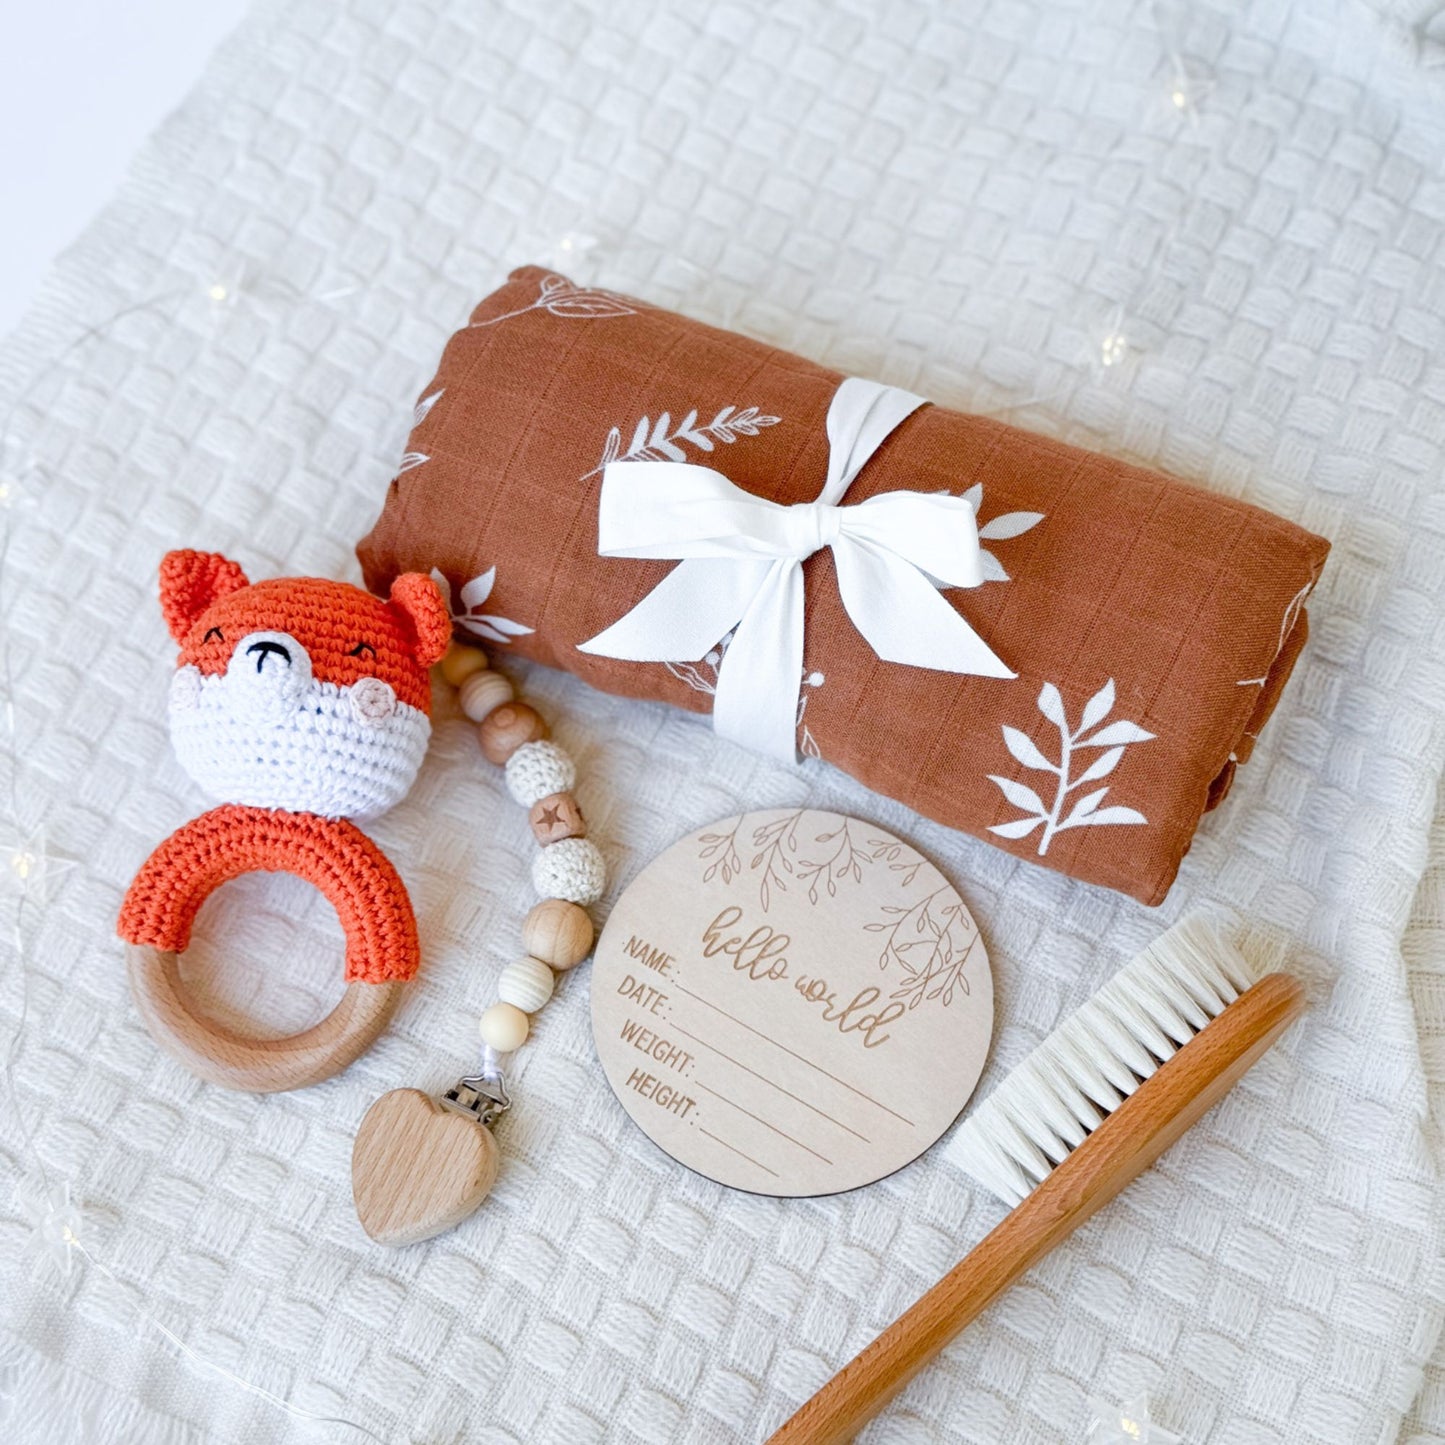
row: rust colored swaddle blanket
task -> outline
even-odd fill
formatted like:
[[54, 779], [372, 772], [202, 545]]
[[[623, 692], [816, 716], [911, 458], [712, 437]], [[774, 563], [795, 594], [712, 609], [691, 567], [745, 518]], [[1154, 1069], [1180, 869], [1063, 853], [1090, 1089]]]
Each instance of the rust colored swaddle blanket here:
[[[1156, 904], [1164, 898], [1203, 813], [1221, 800], [1276, 702], [1307, 635], [1304, 602], [1323, 568], [1328, 542], [1260, 508], [989, 420], [923, 404], [888, 434], [842, 496], [843, 509], [892, 491], [966, 497], [977, 517], [983, 583], [939, 593], [1017, 677], [975, 676], [880, 660], [843, 607], [833, 553], [825, 546], [802, 563], [805, 620], [798, 745], [930, 817], [1033, 861]], [[632, 610], [679, 563], [599, 555], [599, 500], [608, 461], [687, 462], [712, 468], [744, 491], [785, 506], [817, 500], [830, 468], [829, 413], [843, 376], [784, 351], [612, 293], [576, 286], [539, 268], [523, 268], [483, 302], [447, 346], [378, 522], [358, 548], [368, 587], [383, 594], [398, 573], [438, 569], [448, 580], [463, 630], [622, 694], [709, 712], [724, 652], [714, 645], [693, 661], [628, 661], [578, 650]]]

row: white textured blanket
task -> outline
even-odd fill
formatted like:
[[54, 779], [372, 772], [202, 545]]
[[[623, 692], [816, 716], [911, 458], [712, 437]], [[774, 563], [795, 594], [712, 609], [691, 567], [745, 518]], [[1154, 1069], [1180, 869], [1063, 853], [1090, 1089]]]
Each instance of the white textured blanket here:
[[[289, 1096], [244, 1098], [201, 1085], [155, 1051], [129, 1002], [113, 923], [123, 886], [153, 844], [202, 806], [169, 754], [162, 721], [170, 652], [154, 594], [158, 557], [176, 544], [225, 549], [257, 577], [284, 571], [357, 576], [351, 548], [370, 523], [442, 341], [511, 264], [540, 259], [870, 376], [1136, 458], [1275, 509], [1334, 540], [1300, 670], [1231, 798], [1205, 821], [1168, 904], [1153, 912], [929, 826], [815, 763], [793, 771], [717, 742], [704, 724], [535, 671], [526, 679], [584, 769], [583, 803], [621, 884], [670, 840], [720, 814], [804, 799], [866, 815], [916, 842], [956, 879], [990, 939], [1000, 1023], [985, 1089], [1156, 931], [1201, 903], [1290, 930], [1317, 997], [1311, 1017], [1155, 1169], [994, 1308], [871, 1429], [870, 1441], [1077, 1441], [1089, 1396], [1147, 1390], [1157, 1419], [1190, 1442], [1364, 1444], [1440, 1438], [1445, 1376], [1428, 1368], [1441, 1328], [1439, 1156], [1429, 1086], [1445, 1077], [1445, 818], [1433, 825], [1445, 743], [1445, 106], [1356, 4], [1158, 10], [1052, 0], [880, 4], [266, 0], [145, 152], [121, 195], [58, 266], [41, 305], [0, 352], [0, 401], [16, 400], [3, 593], [16, 714], [16, 826], [76, 863], [25, 918], [25, 988], [7, 954], [0, 1024], [23, 1029], [0, 1119], [0, 1437], [23, 1442], [362, 1440], [353, 1430], [305, 1425], [165, 1340], [310, 1412], [360, 1421], [385, 1441], [758, 1441], [982, 1235], [1002, 1210], [933, 1156], [860, 1193], [809, 1203], [733, 1195], [674, 1166], [632, 1128], [598, 1073], [588, 1032], [585, 971], [562, 987], [526, 1053], [497, 1192], [474, 1222], [426, 1246], [388, 1254], [360, 1236], [349, 1201], [349, 1143], [365, 1106], [390, 1086], [444, 1087], [474, 1058], [475, 1016], [516, 943], [531, 836], [449, 702], [415, 793], [374, 830], [413, 888], [427, 956], [422, 978], [383, 1044], [338, 1080]], [[231, 1003], [296, 1024], [340, 988], [336, 921], [304, 886], [272, 877], [233, 886], [203, 913], [195, 965]], [[67, 1282], [28, 1281], [32, 1234], [7, 1185], [27, 1167], [22, 1115], [52, 1176], [69, 1180], [90, 1254]], [[1169, 48], [1188, 72], [1178, 108]]]

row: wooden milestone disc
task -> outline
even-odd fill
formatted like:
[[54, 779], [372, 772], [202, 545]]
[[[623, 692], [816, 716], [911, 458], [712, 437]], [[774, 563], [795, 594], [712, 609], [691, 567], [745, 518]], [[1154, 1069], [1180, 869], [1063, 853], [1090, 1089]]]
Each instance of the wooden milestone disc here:
[[591, 986], [594, 1035], [603, 1070], [626, 1111], [653, 1141], [687, 1167], [728, 1186], [776, 1196], [823, 1196], [868, 1184], [905, 1166], [931, 1146], [963, 1110], [983, 1068], [992, 1030], [992, 984], [986, 950], [973, 918], [952, 884], [914, 848], [871, 823], [812, 808], [752, 812], [713, 823], [683, 839], [653, 861], [620, 897], [596, 946]]

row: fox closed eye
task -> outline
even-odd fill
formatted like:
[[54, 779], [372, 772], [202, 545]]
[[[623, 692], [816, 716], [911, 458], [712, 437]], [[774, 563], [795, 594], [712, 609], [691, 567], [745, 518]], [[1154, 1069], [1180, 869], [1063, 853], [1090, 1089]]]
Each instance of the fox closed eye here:
[[218, 641], [224, 641], [223, 635], [221, 629], [217, 627], [212, 627], [203, 635], [203, 643], [209, 642], [214, 637]]
[[373, 659], [376, 655], [374, 647], [367, 643], [361, 642], [349, 651], [347, 655], [360, 658], [364, 654], [370, 655]]

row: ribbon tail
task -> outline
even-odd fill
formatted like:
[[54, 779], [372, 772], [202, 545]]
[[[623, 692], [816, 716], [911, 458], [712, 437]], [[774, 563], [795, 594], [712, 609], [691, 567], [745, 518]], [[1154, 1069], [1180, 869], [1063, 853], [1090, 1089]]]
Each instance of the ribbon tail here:
[[890, 550], [846, 535], [832, 545], [841, 597], [851, 620], [881, 659], [958, 674], [1008, 678], [1016, 676], [914, 565]]
[[741, 620], [720, 665], [712, 719], [717, 733], [745, 746], [791, 763], [796, 761], [797, 711], [803, 661], [804, 621], [804, 587], [801, 563], [785, 558], [773, 564]]
[[577, 645], [583, 652], [631, 661], [674, 662], [699, 660], [737, 624], [768, 577], [771, 563], [744, 559], [700, 558], [681, 561], [655, 588], [618, 621], [594, 637]]

